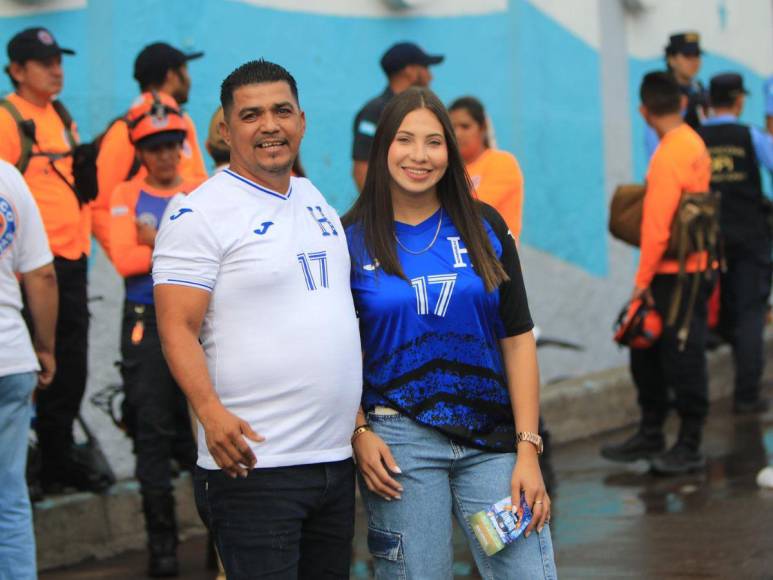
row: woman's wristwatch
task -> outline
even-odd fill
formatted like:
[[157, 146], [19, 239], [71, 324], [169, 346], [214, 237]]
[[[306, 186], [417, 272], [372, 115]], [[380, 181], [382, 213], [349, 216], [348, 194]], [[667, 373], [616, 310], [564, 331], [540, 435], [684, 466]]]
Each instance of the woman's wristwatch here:
[[525, 441], [534, 445], [537, 451], [538, 455], [543, 453], [543, 442], [542, 438], [539, 434], [531, 432], [516, 432], [516, 447], [519, 442]]

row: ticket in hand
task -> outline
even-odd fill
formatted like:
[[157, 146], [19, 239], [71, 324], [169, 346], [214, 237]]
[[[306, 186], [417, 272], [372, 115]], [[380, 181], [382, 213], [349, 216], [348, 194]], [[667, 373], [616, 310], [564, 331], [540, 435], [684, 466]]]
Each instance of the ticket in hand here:
[[476, 537], [487, 555], [491, 556], [501, 550], [508, 544], [513, 542], [521, 535], [532, 520], [532, 514], [522, 492], [521, 497], [521, 507], [523, 511], [523, 518], [519, 521], [517, 512], [513, 510], [512, 502], [509, 496], [493, 504], [486, 510], [479, 511], [470, 517], [470, 523]]

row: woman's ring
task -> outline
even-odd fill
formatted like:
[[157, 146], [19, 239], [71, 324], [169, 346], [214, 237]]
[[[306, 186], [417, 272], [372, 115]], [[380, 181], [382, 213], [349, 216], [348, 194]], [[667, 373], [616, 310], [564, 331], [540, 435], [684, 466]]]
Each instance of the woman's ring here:
[[534, 502], [535, 506], [537, 504], [543, 504], [544, 502], [545, 501], [539, 500]]

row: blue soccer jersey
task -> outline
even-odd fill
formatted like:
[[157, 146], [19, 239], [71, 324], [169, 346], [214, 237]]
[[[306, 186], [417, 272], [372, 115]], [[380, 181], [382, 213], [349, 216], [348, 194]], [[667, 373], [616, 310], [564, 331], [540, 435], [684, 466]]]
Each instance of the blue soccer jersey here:
[[458, 231], [445, 211], [438, 231], [441, 210], [420, 224], [413, 226], [395, 222], [395, 233], [402, 245], [416, 253], [426, 248], [438, 234], [435, 243], [425, 252], [414, 254], [397, 245], [397, 254], [408, 281], [383, 272], [366, 251], [362, 228], [357, 223], [348, 227], [347, 234], [352, 262], [352, 290], [360, 322], [364, 361], [363, 408], [370, 411], [377, 404], [392, 407], [422, 424], [437, 429], [452, 439], [468, 445], [495, 451], [513, 451], [514, 429], [511, 405], [499, 343], [500, 338], [521, 334], [533, 329], [516, 248], [504, 221], [492, 207], [480, 204], [484, 225], [494, 250], [510, 279], [493, 292], [486, 292], [483, 281], [474, 271]]

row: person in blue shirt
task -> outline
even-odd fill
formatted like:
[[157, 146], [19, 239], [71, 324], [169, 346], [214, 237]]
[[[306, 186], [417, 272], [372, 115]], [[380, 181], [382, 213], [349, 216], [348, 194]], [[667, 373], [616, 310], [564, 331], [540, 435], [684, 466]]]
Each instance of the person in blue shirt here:
[[[549, 527], [550, 505], [537, 458], [543, 447], [538, 434], [539, 377], [533, 329], [516, 247], [503, 219], [492, 207], [474, 201], [449, 116], [439, 99], [429, 89], [416, 87], [395, 96], [386, 107], [377, 128], [362, 193], [344, 219], [352, 263], [352, 290], [360, 322], [364, 375], [362, 404], [352, 439], [369, 520], [368, 540], [377, 578], [416, 577], [448, 577], [452, 575], [451, 517], [455, 517], [465, 532], [482, 578], [529, 578], [556, 573]], [[486, 556], [474, 536], [467, 518], [510, 495], [517, 506], [522, 492], [534, 518], [519, 539], [494, 556]]]
[[[674, 34], [669, 37], [669, 43], [665, 48], [665, 59], [668, 72], [677, 82], [684, 97], [684, 103], [682, 111], [685, 122], [692, 128], [697, 130], [706, 114], [707, 102], [707, 95], [704, 85], [696, 78], [702, 63], [702, 51], [700, 47], [700, 35], [696, 32], [683, 32]], [[660, 139], [652, 128], [648, 126], [645, 129], [645, 148], [647, 159], [651, 158], [658, 144]]]
[[711, 187], [721, 193], [720, 229], [724, 240], [726, 270], [720, 274], [720, 330], [734, 350], [735, 372], [734, 409], [737, 414], [767, 411], [769, 404], [761, 395], [760, 384], [764, 366], [763, 334], [771, 279], [771, 205], [763, 193], [760, 168], [773, 169], [773, 136], [755, 127], [739, 123], [738, 119], [743, 109], [747, 92], [740, 74], [724, 73], [713, 77], [710, 82], [710, 97], [712, 115], [699, 130], [712, 157], [712, 176]]

